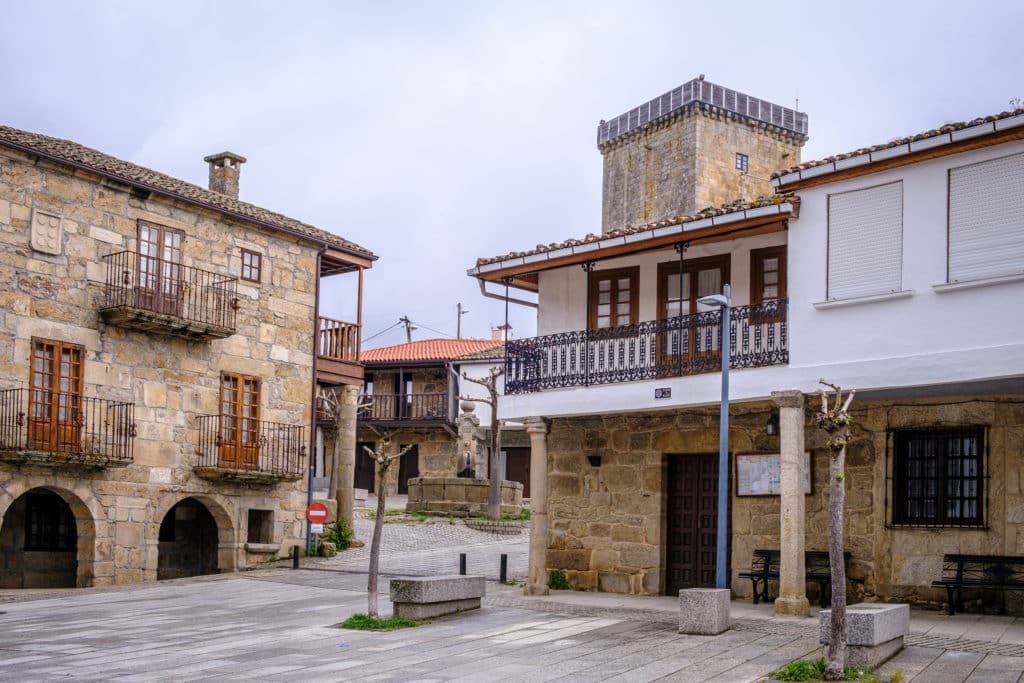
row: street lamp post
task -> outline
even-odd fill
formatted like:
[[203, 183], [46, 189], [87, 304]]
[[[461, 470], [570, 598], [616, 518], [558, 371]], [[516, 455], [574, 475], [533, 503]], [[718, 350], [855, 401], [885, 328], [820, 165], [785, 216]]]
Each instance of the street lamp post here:
[[729, 425], [729, 377], [730, 355], [730, 312], [731, 304], [729, 284], [725, 284], [721, 295], [711, 295], [699, 298], [698, 303], [710, 306], [720, 306], [722, 310], [721, 321], [722, 329], [721, 352], [722, 360], [718, 484], [718, 503], [716, 565], [716, 588], [722, 589], [726, 588], [727, 569], [727, 526], [729, 483], [728, 435]]

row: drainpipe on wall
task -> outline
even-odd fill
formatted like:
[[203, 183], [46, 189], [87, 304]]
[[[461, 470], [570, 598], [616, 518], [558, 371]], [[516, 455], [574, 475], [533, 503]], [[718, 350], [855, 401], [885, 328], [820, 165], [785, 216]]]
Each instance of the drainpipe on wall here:
[[[316, 445], [316, 411], [319, 340], [320, 329], [319, 320], [319, 304], [322, 256], [327, 249], [327, 245], [323, 244], [317, 255], [315, 276], [314, 331], [312, 363], [310, 443], [308, 452], [309, 456], [309, 467], [307, 501], [307, 505], [311, 505], [313, 501], [313, 487]], [[306, 522], [306, 551], [308, 556], [311, 549], [311, 524], [307, 517]]]

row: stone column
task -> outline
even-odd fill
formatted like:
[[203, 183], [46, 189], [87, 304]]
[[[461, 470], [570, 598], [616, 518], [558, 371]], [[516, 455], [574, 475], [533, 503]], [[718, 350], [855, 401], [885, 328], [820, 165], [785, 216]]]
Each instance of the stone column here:
[[[354, 528], [354, 473], [356, 453], [357, 407], [360, 387], [353, 385], [345, 385], [341, 387], [340, 398], [341, 419], [335, 438], [335, 448], [340, 448], [338, 461], [337, 486], [335, 493], [338, 518], [346, 520], [350, 528]], [[364, 453], [361, 457], [369, 457]]]
[[460, 403], [461, 412], [457, 419], [458, 425], [458, 445], [456, 475], [468, 468], [474, 469], [476, 478], [482, 478], [479, 459], [477, 455], [479, 450], [479, 431], [480, 419], [474, 414], [475, 402], [463, 399]]
[[809, 605], [806, 595], [805, 568], [805, 543], [804, 396], [798, 389], [772, 392], [773, 401], [780, 409], [781, 473], [780, 526], [780, 566], [779, 595], [775, 602], [775, 615], [808, 616]]
[[531, 516], [531, 532], [529, 548], [528, 579], [524, 591], [524, 595], [547, 595], [549, 591], [547, 578], [546, 553], [548, 542], [547, 498], [548, 494], [547, 459], [547, 446], [546, 437], [548, 430], [548, 424], [543, 418], [535, 417], [525, 420], [526, 429], [530, 437], [531, 443], [530, 476], [531, 500], [530, 506]]

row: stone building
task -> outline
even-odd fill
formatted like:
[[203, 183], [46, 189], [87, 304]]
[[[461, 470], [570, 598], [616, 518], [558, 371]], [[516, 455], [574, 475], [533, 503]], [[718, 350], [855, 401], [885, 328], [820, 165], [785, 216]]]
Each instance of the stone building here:
[[[847, 466], [846, 540], [851, 599], [896, 599], [941, 604], [946, 593], [930, 584], [941, 576], [943, 553], [1023, 554], [1024, 321], [1014, 314], [1024, 288], [1024, 227], [1020, 188], [1024, 178], [1024, 109], [933, 130], [773, 174], [776, 195], [479, 261], [470, 275], [538, 293], [537, 337], [509, 342], [502, 418], [524, 420], [534, 446], [530, 592], [546, 592], [547, 570], [560, 570], [576, 589], [652, 594], [714, 584], [716, 571], [721, 311], [697, 301], [731, 286], [728, 579], [735, 596], [751, 596], [751, 583], [738, 578], [756, 549], [779, 550], [782, 561], [776, 612], [804, 615], [816, 589], [804, 583], [804, 550], [826, 550], [828, 454], [814, 421], [820, 377], [856, 392]], [[1008, 597], [1012, 609], [1021, 610], [1018, 597]]]
[[[386, 485], [389, 493], [409, 494], [409, 480], [419, 478], [455, 478], [468, 467], [483, 479], [487, 471], [486, 445], [489, 441], [490, 408], [477, 400], [472, 408], [476, 427], [470, 437], [471, 446], [460, 448], [459, 397], [484, 397], [486, 391], [463, 376], [482, 377], [504, 358], [502, 339], [428, 339], [362, 351], [361, 358], [366, 374], [358, 417], [358, 444], [355, 469], [355, 487], [373, 492], [379, 487], [369, 458], [364, 456], [363, 446], [372, 447], [378, 436], [387, 435], [396, 451], [406, 445], [414, 446], [400, 459], [398, 468], [392, 468]], [[528, 480], [529, 453], [522, 427], [511, 426], [503, 431], [502, 475], [521, 483]]]
[[332, 349], [316, 346], [319, 277], [368, 269], [376, 257], [364, 248], [328, 232], [238, 200], [241, 157], [229, 152], [208, 156], [210, 186], [208, 190], [65, 140], [0, 126], [0, 327], [5, 333], [0, 341], [0, 587], [109, 585], [237, 569], [281, 554], [305, 536], [306, 479], [315, 367], [319, 359], [355, 368], [337, 381], [361, 382], [357, 359], [330, 358]]
[[773, 194], [769, 177], [773, 171], [799, 162], [801, 148], [807, 139], [808, 121], [806, 114], [711, 83], [701, 76], [598, 126], [598, 147], [603, 157], [603, 189], [602, 230], [606, 232], [623, 227], [645, 225], [733, 201]]

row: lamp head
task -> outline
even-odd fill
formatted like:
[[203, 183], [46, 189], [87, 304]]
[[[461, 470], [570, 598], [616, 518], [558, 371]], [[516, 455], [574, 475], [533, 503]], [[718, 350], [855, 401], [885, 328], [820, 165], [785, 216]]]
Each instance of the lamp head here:
[[729, 306], [730, 304], [728, 299], [726, 296], [719, 294], [711, 295], [698, 298], [697, 303], [708, 306]]

